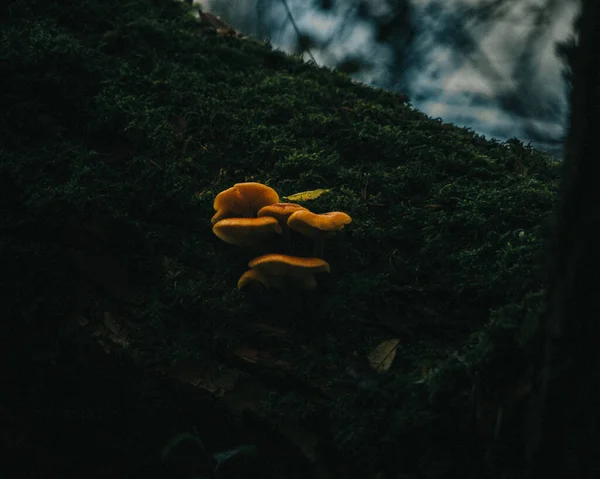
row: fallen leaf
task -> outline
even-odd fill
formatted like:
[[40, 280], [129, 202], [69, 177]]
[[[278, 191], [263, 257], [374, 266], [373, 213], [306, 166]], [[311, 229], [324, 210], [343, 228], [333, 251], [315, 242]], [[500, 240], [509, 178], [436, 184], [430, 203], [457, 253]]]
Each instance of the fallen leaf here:
[[302, 192], [291, 195], [283, 198], [290, 201], [299, 202], [312, 200], [317, 198], [323, 194], [330, 191], [330, 189], [317, 189], [315, 190]]
[[395, 357], [397, 348], [399, 344], [400, 340], [396, 338], [384, 341], [374, 348], [368, 356], [369, 362], [372, 368], [379, 372], [383, 372], [389, 370]]
[[257, 363], [259, 359], [259, 355], [260, 353], [256, 350], [248, 348], [239, 348], [234, 351], [235, 355], [248, 362], [253, 363]]
[[266, 352], [259, 351], [249, 348], [239, 348], [234, 351], [235, 355], [248, 362], [266, 367], [288, 371], [292, 369], [291, 364], [285, 361], [279, 359]]
[[222, 366], [216, 365], [208, 366], [196, 361], [179, 361], [170, 372], [170, 376], [175, 378], [185, 383], [208, 391], [217, 397], [221, 397], [228, 391], [233, 389], [238, 379], [239, 373], [235, 370], [226, 368]]

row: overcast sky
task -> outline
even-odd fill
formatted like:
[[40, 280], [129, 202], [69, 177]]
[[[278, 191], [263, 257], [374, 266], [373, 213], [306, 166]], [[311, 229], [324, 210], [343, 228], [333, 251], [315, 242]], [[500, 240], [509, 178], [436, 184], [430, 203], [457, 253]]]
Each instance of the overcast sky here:
[[[414, 106], [428, 114], [501, 140], [515, 137], [552, 151], [556, 156], [560, 155], [560, 139], [564, 133], [568, 105], [561, 71], [562, 65], [554, 52], [555, 42], [568, 39], [577, 10], [577, 2], [573, 0], [532, 0], [505, 1], [500, 18], [491, 25], [479, 23], [474, 19], [463, 19], [473, 5], [481, 5], [496, 0], [444, 0], [442, 16], [438, 0], [411, 0], [418, 30], [415, 45], [420, 61], [415, 63], [402, 82], [402, 92], [407, 94]], [[286, 0], [300, 30], [322, 41], [335, 38], [324, 50], [310, 50], [320, 65], [333, 66], [350, 53], [370, 62], [370, 68], [355, 75], [356, 79], [372, 85], [393, 90], [399, 90], [393, 71], [394, 52], [388, 45], [376, 42], [374, 24], [354, 15], [357, 2], [353, 0], [337, 0], [329, 11], [318, 9], [318, 2], [307, 0]], [[535, 68], [526, 72], [531, 94], [542, 100], [528, 119], [506, 114], [498, 103], [499, 93], [507, 94], [514, 86], [514, 72], [519, 66], [516, 60], [527, 48], [535, 50]], [[256, 29], [256, 0], [200, 0], [204, 10], [220, 15], [235, 28], [245, 33], [254, 34]], [[297, 36], [282, 1], [262, 1], [268, 8], [262, 11], [263, 24], [272, 26], [267, 33], [274, 47], [291, 53], [297, 46]], [[448, 22], [462, 22], [461, 26], [477, 40], [478, 51], [469, 57], [439, 41], [440, 28], [448, 28]], [[550, 2], [555, 3], [552, 16], [543, 17], [543, 27], [534, 45], [526, 41], [533, 27], [534, 12]], [[372, 16], [385, 16], [389, 9], [387, 0], [364, 0]], [[545, 144], [533, 141], [540, 136], [550, 136], [556, 141]], [[485, 58], [486, 67], [482, 73], [479, 60]]]

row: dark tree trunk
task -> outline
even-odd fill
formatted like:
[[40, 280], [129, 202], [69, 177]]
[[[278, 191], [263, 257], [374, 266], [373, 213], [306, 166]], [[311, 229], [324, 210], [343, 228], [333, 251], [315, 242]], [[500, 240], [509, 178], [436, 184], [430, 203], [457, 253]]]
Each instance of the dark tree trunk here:
[[579, 43], [570, 53], [571, 79], [571, 120], [566, 149], [563, 181], [552, 255], [551, 280], [548, 289], [548, 311], [545, 318], [544, 345], [540, 360], [537, 407], [532, 410], [532, 416], [536, 417], [529, 444], [533, 459], [532, 473], [533, 477], [600, 479], [600, 156], [600, 0], [584, 0], [581, 15], [577, 22]]

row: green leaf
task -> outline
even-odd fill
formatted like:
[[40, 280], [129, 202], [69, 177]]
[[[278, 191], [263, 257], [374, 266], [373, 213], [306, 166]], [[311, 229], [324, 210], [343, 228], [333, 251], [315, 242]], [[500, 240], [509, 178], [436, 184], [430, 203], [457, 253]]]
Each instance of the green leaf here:
[[330, 189], [317, 189], [315, 190], [308, 191], [297, 193], [283, 198], [287, 200], [299, 202], [307, 201], [315, 199], [325, 193], [330, 191]]
[[161, 457], [162, 461], [167, 461], [168, 457], [174, 448], [184, 441], [189, 440], [196, 442], [204, 455], [208, 457], [208, 454], [205, 449], [203, 443], [200, 438], [191, 434], [187, 433], [180, 433], [169, 440], [165, 446], [162, 451]]
[[246, 472], [251, 465], [249, 461], [250, 457], [256, 453], [257, 449], [255, 446], [247, 445], [242, 445], [235, 449], [224, 451], [214, 454], [214, 458], [217, 462], [214, 472], [217, 479], [236, 479], [241, 477], [245, 477]]
[[250, 445], [243, 445], [231, 450], [224, 451], [217, 453], [213, 456], [217, 462], [216, 469], [223, 463], [225, 463], [230, 460], [236, 456], [241, 455], [246, 456], [250, 456], [255, 454], [257, 450], [256, 446]]

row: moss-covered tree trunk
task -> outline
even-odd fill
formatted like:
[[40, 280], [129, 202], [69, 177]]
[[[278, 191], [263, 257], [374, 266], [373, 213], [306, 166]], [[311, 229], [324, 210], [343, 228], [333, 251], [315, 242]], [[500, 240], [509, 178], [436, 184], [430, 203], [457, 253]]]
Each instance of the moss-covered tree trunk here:
[[545, 339], [541, 354], [539, 380], [539, 400], [532, 414], [538, 416], [539, 420], [530, 437], [530, 449], [534, 452], [533, 477], [600, 478], [600, 158], [598, 154], [600, 146], [600, 11], [599, 0], [584, 0], [582, 13], [578, 21], [579, 45], [571, 51], [569, 62], [572, 70], [571, 111], [571, 123], [566, 148], [563, 183], [557, 219], [556, 235], [554, 239], [551, 278], [548, 290], [548, 313], [545, 319]]

